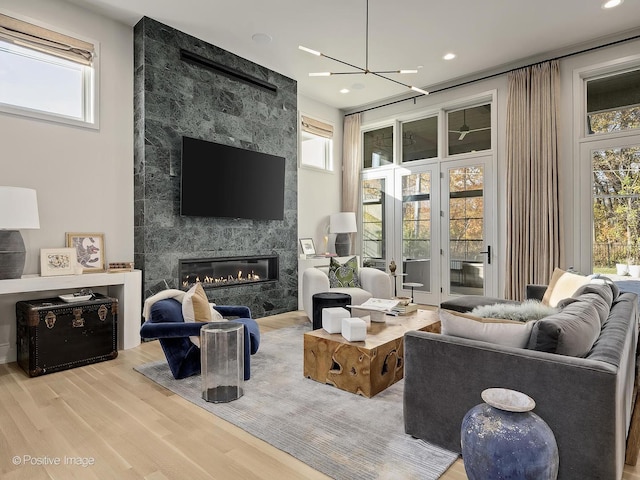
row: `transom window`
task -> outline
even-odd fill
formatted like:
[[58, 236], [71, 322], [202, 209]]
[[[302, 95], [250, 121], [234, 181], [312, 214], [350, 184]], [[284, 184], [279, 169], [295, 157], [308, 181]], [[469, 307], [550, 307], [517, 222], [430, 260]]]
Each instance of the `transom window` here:
[[393, 126], [389, 126], [378, 129], [365, 132], [363, 138], [364, 168], [376, 168], [386, 165], [390, 165], [394, 163], [393, 148], [394, 134], [394, 130]]
[[94, 45], [35, 25], [0, 14], [0, 111], [67, 123], [96, 127], [95, 98]]
[[640, 69], [630, 71], [587, 81], [587, 134], [610, 133], [640, 128]]
[[491, 103], [474, 107], [469, 107], [459, 110], [447, 112], [448, 134], [448, 154], [453, 155], [486, 150], [491, 149]]
[[333, 171], [333, 159], [332, 155], [333, 149], [333, 126], [327, 123], [316, 120], [306, 116], [302, 116], [301, 127], [301, 165], [328, 171]]
[[436, 158], [438, 155], [438, 117], [434, 116], [428, 118], [402, 123], [401, 127], [402, 133], [402, 162], [410, 162], [423, 159]]

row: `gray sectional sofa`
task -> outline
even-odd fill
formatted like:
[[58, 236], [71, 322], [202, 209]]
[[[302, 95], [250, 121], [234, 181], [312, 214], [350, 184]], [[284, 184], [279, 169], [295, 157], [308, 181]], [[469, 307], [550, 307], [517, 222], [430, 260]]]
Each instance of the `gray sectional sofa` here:
[[[559, 451], [559, 480], [612, 480], [621, 478], [624, 466], [626, 438], [631, 418], [638, 332], [638, 296], [632, 293], [619, 294], [616, 287], [607, 286], [611, 291], [611, 299], [605, 311], [593, 288], [579, 290], [560, 312], [544, 319], [533, 328], [529, 344], [524, 348], [509, 347], [487, 342], [427, 332], [409, 332], [405, 335], [404, 416], [406, 433], [450, 450], [460, 452], [460, 429], [462, 418], [469, 409], [482, 402], [480, 395], [484, 389], [495, 387], [511, 388], [527, 394], [536, 401], [535, 412], [547, 422], [555, 434]], [[586, 315], [605, 315], [599, 335], [587, 353], [580, 357], [551, 353], [547, 342], [540, 340], [547, 335], [571, 335], [573, 326], [562, 332], [562, 315], [569, 315], [571, 310], [578, 317]]]

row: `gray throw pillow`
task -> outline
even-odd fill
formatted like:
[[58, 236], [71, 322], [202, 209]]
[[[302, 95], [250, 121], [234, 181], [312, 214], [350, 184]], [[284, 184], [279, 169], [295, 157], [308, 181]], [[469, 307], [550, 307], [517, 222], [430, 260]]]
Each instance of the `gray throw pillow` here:
[[595, 294], [599, 296], [606, 302], [608, 307], [610, 308], [615, 298], [614, 292], [609, 284], [599, 283], [600, 284], [593, 283], [589, 283], [579, 288], [572, 296], [574, 298], [578, 298], [584, 294]]
[[534, 350], [576, 357], [581, 357], [587, 354], [600, 334], [601, 327], [598, 312], [595, 306], [590, 301], [576, 301], [569, 304], [560, 312], [540, 320], [534, 325], [527, 348]]
[[558, 304], [559, 307], [564, 308], [571, 303], [580, 301], [581, 302], [587, 302], [592, 304], [595, 308], [598, 314], [601, 327], [606, 322], [609, 316], [610, 311], [610, 307], [605, 299], [604, 299], [599, 295], [595, 293], [585, 293], [581, 295], [574, 298], [565, 299]]

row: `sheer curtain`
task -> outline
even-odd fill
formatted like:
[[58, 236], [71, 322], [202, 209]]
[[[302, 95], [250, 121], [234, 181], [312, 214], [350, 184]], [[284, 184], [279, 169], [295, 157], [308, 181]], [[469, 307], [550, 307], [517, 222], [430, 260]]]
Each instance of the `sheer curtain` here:
[[[345, 116], [344, 121], [343, 134], [342, 199], [342, 211], [349, 212], [355, 212], [357, 217], [359, 211], [358, 204], [360, 183], [359, 179], [360, 167], [360, 137], [361, 113]], [[352, 235], [352, 242], [355, 242], [355, 235]], [[352, 246], [352, 251], [356, 251]]]
[[558, 144], [559, 62], [555, 60], [513, 71], [508, 75], [509, 87], [507, 109], [507, 245], [505, 297], [520, 300], [524, 298], [526, 283], [548, 284], [553, 269], [561, 264], [563, 253], [561, 249], [561, 217], [558, 186]]

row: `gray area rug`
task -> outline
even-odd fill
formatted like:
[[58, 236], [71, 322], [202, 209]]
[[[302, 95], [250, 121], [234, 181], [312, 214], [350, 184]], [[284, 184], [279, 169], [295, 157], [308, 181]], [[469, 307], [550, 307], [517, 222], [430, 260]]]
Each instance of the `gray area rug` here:
[[154, 362], [137, 367], [137, 371], [184, 398], [237, 426], [331, 477], [341, 480], [354, 479], [415, 479], [426, 480], [439, 478], [457, 458], [456, 454], [411, 437], [404, 433], [402, 398], [403, 380], [370, 399], [355, 395], [303, 377], [303, 333], [310, 330], [312, 326], [302, 325], [269, 332], [262, 335], [260, 350], [251, 359], [252, 378], [244, 384], [244, 397], [225, 404], [208, 403], [202, 399], [200, 375], [177, 381], [173, 378], [165, 361]]

